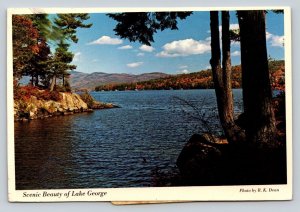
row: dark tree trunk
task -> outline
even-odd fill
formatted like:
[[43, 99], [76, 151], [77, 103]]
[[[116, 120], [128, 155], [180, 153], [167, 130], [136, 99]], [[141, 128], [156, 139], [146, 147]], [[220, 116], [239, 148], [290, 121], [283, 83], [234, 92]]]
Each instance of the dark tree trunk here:
[[272, 93], [268, 65], [268, 61], [266, 43], [265, 11], [238, 11], [238, 16], [240, 29], [241, 51], [242, 76], [243, 96], [245, 119], [245, 128], [247, 141], [262, 144], [267, 144], [269, 145], [274, 143], [275, 133], [276, 133], [275, 120], [272, 104]]
[[211, 63], [213, 78], [214, 86], [216, 94], [218, 110], [220, 121], [226, 137], [230, 143], [242, 141], [243, 137], [243, 133], [239, 127], [234, 123], [233, 110], [233, 100], [231, 84], [231, 65], [230, 48], [229, 25], [229, 12], [227, 11], [222, 12], [222, 35], [223, 57], [223, 68], [221, 68], [221, 59], [219, 27], [219, 19], [217, 10], [210, 12], [211, 23], [210, 21], [211, 33], [211, 51], [212, 57], [210, 63]]
[[31, 86], [35, 85], [34, 84], [34, 75], [32, 73], [31, 78]]
[[35, 86], [38, 86], [39, 81], [39, 77], [38, 72], [35, 77]]

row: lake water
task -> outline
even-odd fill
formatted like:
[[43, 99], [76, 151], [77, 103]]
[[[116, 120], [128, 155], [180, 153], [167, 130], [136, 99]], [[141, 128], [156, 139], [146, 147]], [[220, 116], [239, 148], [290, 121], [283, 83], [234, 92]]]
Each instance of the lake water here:
[[[167, 90], [163, 91], [125, 91], [97, 92], [91, 93], [97, 101], [111, 102], [122, 107], [108, 110], [97, 110], [92, 113], [85, 113], [66, 116], [55, 117], [42, 120], [33, 120], [29, 122], [15, 122], [15, 145], [16, 189], [50, 189], [83, 188], [130, 187], [153, 186], [153, 170], [169, 171], [175, 167], [177, 157], [186, 142], [192, 134], [207, 130], [200, 125], [199, 118], [209, 120], [212, 129], [218, 132], [220, 128], [217, 116], [215, 95], [214, 90]], [[235, 106], [235, 112], [241, 112], [241, 90], [234, 90]]]

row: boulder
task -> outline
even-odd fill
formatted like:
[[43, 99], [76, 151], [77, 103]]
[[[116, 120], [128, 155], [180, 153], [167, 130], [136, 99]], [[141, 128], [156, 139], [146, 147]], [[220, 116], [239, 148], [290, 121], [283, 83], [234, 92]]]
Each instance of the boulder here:
[[210, 134], [206, 133], [201, 135], [197, 134], [194, 134], [185, 145], [180, 154], [178, 158], [176, 163], [179, 169], [181, 176], [186, 180], [191, 181], [197, 181], [197, 185], [201, 179], [203, 183], [206, 184], [215, 177], [215, 171], [219, 165], [222, 159], [222, 153], [221, 148], [228, 143]]
[[88, 107], [86, 103], [82, 100], [78, 94], [72, 93], [61, 93], [62, 95], [62, 100], [60, 102], [61, 105], [64, 110], [70, 110], [71, 108], [72, 112], [75, 108], [78, 109], [87, 109]]

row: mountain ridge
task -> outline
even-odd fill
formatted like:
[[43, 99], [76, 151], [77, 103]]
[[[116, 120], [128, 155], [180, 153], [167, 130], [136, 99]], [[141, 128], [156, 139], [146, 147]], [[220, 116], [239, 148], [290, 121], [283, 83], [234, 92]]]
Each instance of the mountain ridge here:
[[138, 74], [118, 73], [92, 72], [94, 73], [85, 73], [77, 71], [72, 71], [70, 76], [70, 83], [72, 88], [76, 90], [84, 90], [82, 89], [90, 90], [94, 90], [95, 87], [100, 85], [109, 84], [128, 83], [132, 83], [149, 80], [153, 79], [162, 78], [170, 76], [171, 75], [160, 72], [154, 72]]

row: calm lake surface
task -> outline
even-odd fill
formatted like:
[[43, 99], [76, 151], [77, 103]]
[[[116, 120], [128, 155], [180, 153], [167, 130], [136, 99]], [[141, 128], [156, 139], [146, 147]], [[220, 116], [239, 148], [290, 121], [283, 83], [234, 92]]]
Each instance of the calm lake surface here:
[[[16, 189], [51, 189], [84, 188], [131, 187], [152, 186], [154, 170], [168, 171], [175, 167], [176, 160], [185, 143], [192, 134], [205, 131], [197, 119], [202, 116], [208, 120], [213, 128], [219, 128], [219, 123], [216, 114], [216, 103], [214, 90], [167, 90], [163, 91], [125, 91], [97, 92], [91, 93], [97, 101], [111, 102], [122, 107], [108, 110], [97, 110], [92, 113], [85, 113], [66, 116], [55, 117], [42, 120], [33, 120], [27, 123], [15, 122], [15, 152], [16, 174]], [[235, 106], [235, 112], [241, 112], [241, 90], [234, 90]]]

